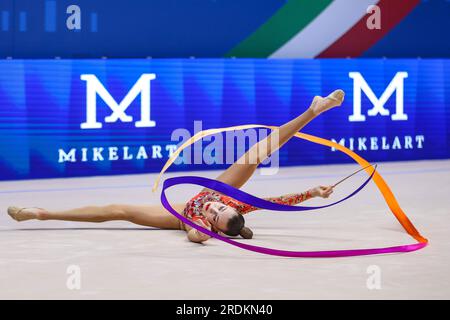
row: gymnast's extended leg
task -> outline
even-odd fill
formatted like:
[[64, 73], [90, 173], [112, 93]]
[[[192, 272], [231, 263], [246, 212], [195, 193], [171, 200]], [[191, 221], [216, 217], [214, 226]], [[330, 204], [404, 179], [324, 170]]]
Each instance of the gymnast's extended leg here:
[[[17, 221], [23, 221], [32, 219], [43, 220], [58, 220], [69, 221], [92, 222], [101, 222], [119, 220], [128, 221], [140, 225], [164, 229], [180, 229], [180, 221], [172, 215], [168, 213], [165, 209], [160, 206], [142, 206], [114, 204], [105, 206], [89, 206], [63, 211], [50, 211], [39, 208], [24, 208], [12, 207], [8, 208], [8, 214]], [[175, 209], [180, 212], [184, 205], [174, 205]]]
[[307, 124], [321, 113], [333, 107], [341, 105], [345, 93], [341, 90], [336, 90], [326, 98], [315, 97], [310, 107], [304, 113], [292, 120], [281, 126], [279, 130], [275, 130], [266, 138], [253, 145], [245, 154], [220, 175], [216, 179], [220, 181], [239, 188], [248, 181], [255, 171], [259, 164], [276, 151], [283, 145]]

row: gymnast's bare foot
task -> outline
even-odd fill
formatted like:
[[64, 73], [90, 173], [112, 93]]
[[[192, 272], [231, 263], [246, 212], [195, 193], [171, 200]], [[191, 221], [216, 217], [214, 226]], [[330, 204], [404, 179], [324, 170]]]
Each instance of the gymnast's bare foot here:
[[339, 89], [331, 93], [331, 94], [324, 98], [319, 96], [315, 96], [311, 105], [310, 108], [316, 116], [334, 107], [340, 106], [342, 103], [344, 99], [345, 94], [343, 90]]
[[45, 209], [33, 207], [25, 208], [21, 208], [13, 206], [7, 208], [7, 210], [9, 215], [15, 220], [19, 222], [34, 219], [40, 219], [43, 213], [47, 212], [46, 211]]

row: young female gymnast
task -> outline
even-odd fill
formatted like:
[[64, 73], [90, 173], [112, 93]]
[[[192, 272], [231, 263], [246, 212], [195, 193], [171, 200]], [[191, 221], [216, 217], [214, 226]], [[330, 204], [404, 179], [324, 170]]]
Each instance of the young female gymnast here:
[[[28, 208], [8, 207], [8, 214], [17, 221], [23, 221], [32, 219], [45, 220], [57, 220], [95, 222], [101, 222], [115, 220], [125, 220], [136, 224], [164, 229], [178, 229], [185, 230], [190, 241], [201, 243], [210, 238], [201, 232], [184, 224], [161, 206], [108, 205], [103, 207], [91, 206], [64, 211], [50, 211], [40, 208]], [[216, 179], [237, 188], [245, 184], [255, 171], [258, 165], [287, 142], [290, 138], [318, 115], [336, 106], [340, 106], [344, 98], [344, 91], [337, 90], [324, 98], [316, 95], [311, 105], [304, 113], [280, 127], [281, 128], [253, 146], [236, 162], [220, 175]], [[254, 235], [251, 230], [244, 226], [245, 222], [242, 215], [258, 209], [204, 187], [202, 191], [185, 204], [173, 205], [176, 210], [197, 224], [215, 232], [221, 232], [230, 236], [240, 235], [244, 238], [249, 239]], [[266, 198], [266, 200], [282, 204], [294, 205], [314, 197], [328, 198], [333, 191], [333, 186], [319, 186], [302, 193], [291, 194], [278, 197]], [[261, 149], [267, 150], [263, 155]], [[273, 143], [271, 139], [279, 139]], [[268, 147], [263, 148], [264, 144]]]

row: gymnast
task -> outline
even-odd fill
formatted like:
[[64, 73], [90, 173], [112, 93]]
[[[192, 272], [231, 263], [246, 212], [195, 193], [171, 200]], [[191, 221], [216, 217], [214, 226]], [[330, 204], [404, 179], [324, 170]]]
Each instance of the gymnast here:
[[[32, 219], [45, 220], [56, 220], [94, 222], [102, 222], [116, 220], [124, 220], [140, 225], [164, 229], [176, 229], [186, 231], [189, 241], [201, 243], [209, 239], [209, 236], [183, 223], [161, 206], [112, 205], [104, 206], [90, 206], [64, 211], [49, 211], [45, 209], [33, 207], [24, 208], [14, 207], [8, 207], [8, 214], [17, 221], [23, 221]], [[259, 164], [276, 151], [307, 124], [320, 114], [330, 109], [342, 105], [345, 93], [341, 90], [336, 90], [326, 97], [316, 96], [307, 110], [299, 116], [285, 124], [265, 138], [254, 145], [237, 161], [216, 178], [217, 180], [237, 188], [245, 184], [255, 171]], [[185, 204], [174, 205], [175, 210], [195, 223], [214, 232], [234, 237], [239, 235], [246, 239], [251, 239], [254, 233], [245, 225], [244, 214], [259, 209], [241, 202], [207, 188], [205, 188]], [[272, 202], [290, 205], [294, 205], [314, 197], [328, 198], [333, 191], [333, 186], [319, 186], [302, 193], [297, 193], [264, 199]], [[265, 154], [262, 154], [263, 144], [267, 145]], [[271, 139], [279, 139], [273, 144]]]

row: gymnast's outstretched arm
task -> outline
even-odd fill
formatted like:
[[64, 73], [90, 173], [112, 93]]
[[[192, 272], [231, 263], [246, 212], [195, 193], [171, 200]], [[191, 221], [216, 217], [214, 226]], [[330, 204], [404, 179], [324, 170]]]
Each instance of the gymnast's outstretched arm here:
[[[287, 205], [295, 205], [303, 202], [309, 199], [316, 197], [328, 198], [333, 192], [332, 186], [318, 186], [307, 191], [300, 193], [295, 193], [274, 197], [268, 197], [263, 199], [275, 203]], [[253, 211], [261, 209], [260, 208], [249, 205], [242, 203], [239, 209], [240, 214], [246, 214]]]
[[299, 131], [317, 116], [323, 112], [341, 104], [345, 93], [341, 90], [337, 90], [325, 98], [316, 96], [308, 109], [297, 117], [281, 126], [278, 130], [274, 130], [269, 136], [254, 145], [240, 158], [215, 179], [238, 188], [245, 184], [255, 171], [259, 164], [275, 152], [295, 135]]

